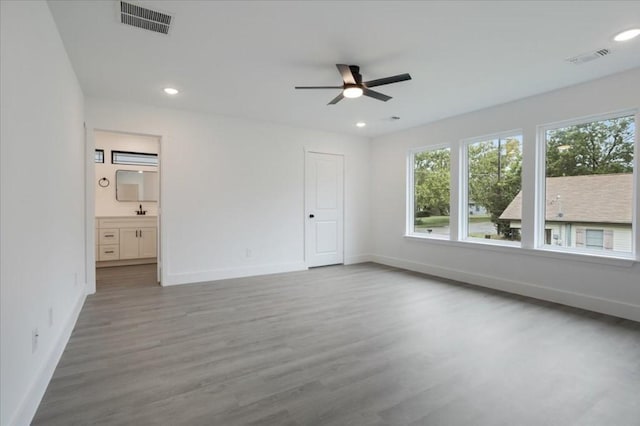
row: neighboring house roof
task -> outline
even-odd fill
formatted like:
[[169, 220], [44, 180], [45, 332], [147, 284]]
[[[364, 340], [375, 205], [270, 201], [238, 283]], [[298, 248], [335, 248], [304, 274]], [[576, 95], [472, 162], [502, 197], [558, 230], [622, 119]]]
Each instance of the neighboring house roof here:
[[[567, 222], [610, 223], [631, 223], [632, 213], [633, 175], [629, 173], [622, 174], [611, 174], [576, 176], [546, 178], [546, 221]], [[522, 190], [514, 198], [501, 215], [499, 219], [512, 220], [521, 220], [522, 202]]]

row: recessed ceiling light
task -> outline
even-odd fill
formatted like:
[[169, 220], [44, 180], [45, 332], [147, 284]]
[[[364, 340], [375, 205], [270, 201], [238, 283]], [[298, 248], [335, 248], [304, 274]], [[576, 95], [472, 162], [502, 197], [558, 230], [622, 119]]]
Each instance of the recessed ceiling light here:
[[362, 88], [355, 86], [348, 86], [344, 88], [343, 93], [344, 97], [349, 98], [356, 98], [362, 96], [363, 92]]
[[170, 95], [175, 95], [179, 93], [179, 91], [177, 89], [168, 87], [166, 88], [164, 88], [164, 92]]
[[640, 35], [640, 29], [636, 28], [634, 29], [630, 29], [622, 32], [618, 34], [614, 37], [614, 40], [619, 42], [623, 41], [627, 41], [632, 39]]
[[357, 122], [356, 125], [357, 127], [361, 128], [366, 126], [366, 123], [364, 122]]

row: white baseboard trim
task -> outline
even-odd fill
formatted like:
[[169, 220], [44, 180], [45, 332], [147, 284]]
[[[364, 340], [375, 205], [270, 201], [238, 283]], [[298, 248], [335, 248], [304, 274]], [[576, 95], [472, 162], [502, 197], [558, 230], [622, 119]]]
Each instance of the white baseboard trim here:
[[13, 419], [9, 424], [17, 426], [29, 425], [32, 421], [40, 404], [55, 370], [65, 349], [76, 323], [85, 301], [86, 295], [84, 291], [78, 293], [78, 299], [61, 332], [39, 373], [20, 404]]
[[261, 275], [266, 275], [289, 272], [307, 270], [307, 265], [301, 262], [299, 263], [254, 266], [242, 268], [236, 268], [220, 269], [187, 273], [179, 274], [173, 274], [169, 273], [162, 285], [167, 286], [200, 283], [209, 281], [213, 281]]
[[361, 255], [351, 256], [345, 257], [344, 261], [344, 265], [348, 265], [360, 263], [371, 262], [372, 260], [372, 255], [368, 254], [363, 254]]
[[480, 286], [553, 302], [565, 305], [584, 309], [640, 322], [640, 306], [618, 301], [571, 292], [519, 281], [507, 280], [490, 276], [465, 272], [424, 263], [415, 262], [397, 258], [377, 255], [371, 255], [371, 261], [385, 265], [409, 270]]

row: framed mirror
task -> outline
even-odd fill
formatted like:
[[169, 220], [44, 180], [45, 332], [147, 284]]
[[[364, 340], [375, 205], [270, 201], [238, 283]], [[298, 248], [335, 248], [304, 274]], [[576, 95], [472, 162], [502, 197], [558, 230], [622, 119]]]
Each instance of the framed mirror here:
[[119, 201], [157, 201], [159, 189], [158, 173], [150, 171], [120, 170], [116, 170], [116, 199]]

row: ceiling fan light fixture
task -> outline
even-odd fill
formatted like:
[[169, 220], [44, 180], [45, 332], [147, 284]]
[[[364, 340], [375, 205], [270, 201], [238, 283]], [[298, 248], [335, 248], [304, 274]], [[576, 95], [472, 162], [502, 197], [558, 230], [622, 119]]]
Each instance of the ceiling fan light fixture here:
[[363, 95], [363, 90], [361, 87], [355, 86], [348, 86], [344, 88], [343, 93], [344, 97], [349, 98], [357, 98]]

